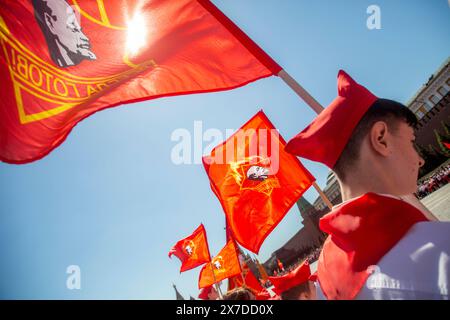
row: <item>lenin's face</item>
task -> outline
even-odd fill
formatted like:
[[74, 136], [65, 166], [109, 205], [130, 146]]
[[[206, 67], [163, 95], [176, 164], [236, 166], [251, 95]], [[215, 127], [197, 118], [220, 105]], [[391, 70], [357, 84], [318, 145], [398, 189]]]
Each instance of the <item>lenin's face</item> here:
[[259, 166], [251, 166], [247, 172], [247, 178], [251, 180], [263, 180], [267, 179], [269, 174], [269, 170], [266, 168]]
[[56, 18], [54, 21], [52, 30], [59, 41], [69, 52], [76, 53], [90, 58], [93, 54], [90, 50], [90, 43], [88, 38], [82, 31], [74, 11], [65, 1], [50, 1], [48, 4]]
[[55, 41], [64, 49], [69, 57], [72, 58], [73, 64], [76, 64], [83, 59], [95, 60], [96, 58], [95, 54], [90, 50], [91, 48], [90, 42], [88, 38], [83, 32], [73, 8], [64, 0], [47, 0], [45, 2], [49, 9], [51, 9], [44, 13], [44, 19], [47, 29], [43, 32], [50, 32]]

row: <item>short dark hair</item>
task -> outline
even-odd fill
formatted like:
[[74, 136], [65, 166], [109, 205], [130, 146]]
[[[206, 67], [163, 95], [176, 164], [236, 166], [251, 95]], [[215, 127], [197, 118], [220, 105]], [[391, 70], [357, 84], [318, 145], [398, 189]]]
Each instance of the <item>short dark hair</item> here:
[[410, 126], [414, 128], [417, 126], [418, 120], [414, 113], [404, 105], [396, 101], [385, 99], [377, 99], [368, 110], [355, 128], [346, 146], [340, 156], [333, 169], [340, 180], [345, 180], [345, 175], [348, 170], [355, 162], [359, 158], [361, 145], [363, 138], [367, 135], [374, 124], [379, 121], [383, 121], [387, 123], [389, 129], [396, 131], [400, 121], [405, 121]]

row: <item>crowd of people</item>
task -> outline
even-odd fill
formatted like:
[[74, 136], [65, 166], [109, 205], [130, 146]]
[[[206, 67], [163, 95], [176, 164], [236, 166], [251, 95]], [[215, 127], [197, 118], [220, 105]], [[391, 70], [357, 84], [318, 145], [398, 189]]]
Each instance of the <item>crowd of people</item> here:
[[430, 176], [422, 180], [419, 180], [418, 186], [416, 194], [419, 199], [423, 198], [442, 187], [446, 185], [450, 180], [450, 164], [440, 168], [440, 169], [435, 172]]

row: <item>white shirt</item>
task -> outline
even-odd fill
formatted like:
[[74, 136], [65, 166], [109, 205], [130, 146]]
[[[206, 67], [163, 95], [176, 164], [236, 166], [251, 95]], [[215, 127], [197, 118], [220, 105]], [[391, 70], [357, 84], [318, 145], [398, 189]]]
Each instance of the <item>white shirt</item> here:
[[[378, 263], [355, 299], [364, 300], [382, 299], [386, 300], [401, 299], [449, 299], [450, 281], [450, 222], [418, 222], [407, 233]], [[325, 298], [317, 282], [317, 299], [325, 299]]]

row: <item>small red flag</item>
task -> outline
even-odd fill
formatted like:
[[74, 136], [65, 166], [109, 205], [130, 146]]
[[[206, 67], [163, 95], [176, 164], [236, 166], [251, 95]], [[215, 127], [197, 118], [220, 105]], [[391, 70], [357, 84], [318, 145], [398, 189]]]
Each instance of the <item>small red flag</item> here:
[[180, 269], [180, 273], [194, 268], [205, 263], [211, 261], [210, 256], [209, 249], [207, 241], [206, 232], [203, 225], [202, 223], [191, 235], [179, 241], [173, 246], [169, 252], [169, 258], [172, 254], [178, 257], [182, 263]]
[[236, 248], [233, 241], [231, 239], [219, 253], [216, 257], [215, 257], [208, 263], [202, 267], [199, 277], [199, 288], [203, 288], [233, 276], [241, 273], [241, 269], [238, 257], [236, 253]]
[[277, 263], [280, 270], [280, 271], [284, 271], [284, 267], [282, 263], [279, 259], [277, 259]]
[[276, 294], [280, 295], [282, 293], [309, 280], [310, 275], [311, 275], [309, 263], [306, 259], [304, 262], [295, 269], [289, 273], [285, 275], [277, 277], [269, 277], [269, 279], [275, 288], [273, 290]]
[[265, 290], [260, 283], [247, 264], [244, 261], [241, 265], [242, 270], [242, 274], [229, 278], [228, 290], [231, 290], [237, 287], [247, 287], [255, 296], [261, 293]]
[[278, 74], [280, 67], [208, 0], [178, 0], [174, 1], [150, 0], [106, 1], [80, 0], [60, 0], [56, 1], [34, 0], [0, 1], [0, 70], [2, 106], [0, 110], [0, 161], [12, 163], [26, 163], [42, 158], [63, 142], [76, 124], [97, 111], [122, 104], [168, 96], [232, 89], [264, 77]]
[[250, 251], [258, 253], [263, 241], [278, 224], [296, 201], [311, 185], [315, 179], [303, 166], [296, 157], [284, 151], [285, 141], [262, 111], [260, 111], [222, 144], [214, 148], [209, 156], [203, 157], [204, 167], [209, 177], [211, 188], [218, 198], [225, 213], [228, 226], [237, 242]]

